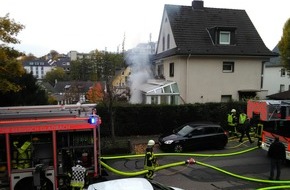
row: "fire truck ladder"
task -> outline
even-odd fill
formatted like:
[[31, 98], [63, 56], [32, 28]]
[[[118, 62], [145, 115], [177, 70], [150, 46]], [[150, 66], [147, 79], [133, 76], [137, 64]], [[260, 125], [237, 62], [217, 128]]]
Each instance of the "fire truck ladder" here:
[[78, 105], [74, 104], [76, 105], [52, 105], [30, 106], [26, 106], [4, 107], [0, 107], [0, 120], [22, 119], [27, 118], [33, 119], [53, 117], [78, 117], [87, 116], [91, 113], [92, 109], [96, 107], [96, 104], [84, 104]]

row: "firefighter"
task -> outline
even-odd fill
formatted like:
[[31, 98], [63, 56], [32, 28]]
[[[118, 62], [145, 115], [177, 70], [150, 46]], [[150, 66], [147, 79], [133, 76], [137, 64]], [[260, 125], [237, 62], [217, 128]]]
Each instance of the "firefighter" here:
[[279, 137], [275, 137], [275, 138], [274, 142], [270, 145], [268, 152], [268, 156], [271, 160], [270, 175], [269, 180], [273, 180], [275, 169], [276, 171], [276, 180], [280, 180], [281, 168], [281, 163], [285, 161], [286, 160], [286, 156], [285, 147], [283, 143], [279, 141]]
[[84, 188], [85, 182], [86, 172], [86, 168], [82, 166], [82, 162], [79, 160], [77, 160], [76, 165], [72, 167], [72, 172], [70, 186], [71, 186], [73, 190], [75, 189], [79, 189], [82, 190]]
[[246, 135], [251, 145], [254, 141], [252, 141], [252, 140], [249, 133], [250, 131], [251, 125], [252, 125], [250, 120], [246, 115], [246, 120], [242, 123], [244, 124], [240, 126], [240, 130], [241, 134], [239, 142], [241, 143], [243, 142], [243, 138], [246, 133]]
[[247, 119], [247, 115], [243, 112], [239, 114], [239, 118], [238, 123], [237, 131], [241, 133], [241, 135], [244, 130], [245, 128], [245, 123]]
[[30, 165], [31, 153], [31, 142], [29, 141], [24, 142], [21, 146], [22, 147], [19, 147], [19, 143], [18, 141], [14, 141], [13, 144], [17, 151], [16, 164], [16, 168], [19, 169], [23, 169], [28, 168], [32, 165]]
[[153, 140], [149, 140], [147, 144], [146, 152], [145, 154], [144, 165], [144, 169], [148, 170], [149, 171], [145, 174], [145, 178], [149, 179], [153, 179], [154, 175], [154, 171], [157, 164], [156, 160], [156, 156], [155, 158], [153, 151], [153, 148], [155, 144], [155, 141]]
[[236, 135], [234, 136], [238, 137], [237, 131], [238, 119], [237, 114], [235, 109], [232, 109], [230, 114], [228, 114], [227, 120], [229, 129], [231, 134]]

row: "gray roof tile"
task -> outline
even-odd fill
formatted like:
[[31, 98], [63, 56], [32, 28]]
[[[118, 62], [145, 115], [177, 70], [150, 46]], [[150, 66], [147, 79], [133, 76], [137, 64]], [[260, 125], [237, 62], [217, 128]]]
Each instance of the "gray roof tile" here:
[[[190, 6], [169, 5], [167, 4], [164, 8], [167, 13], [177, 47], [157, 55], [157, 58], [175, 55], [232, 55], [255, 56], [275, 56], [276, 54], [270, 51], [265, 45], [247, 14], [245, 10], [210, 8], [194, 9]], [[229, 27], [235, 29], [235, 45], [219, 45], [213, 44], [210, 36], [208, 30], [215, 27]]]

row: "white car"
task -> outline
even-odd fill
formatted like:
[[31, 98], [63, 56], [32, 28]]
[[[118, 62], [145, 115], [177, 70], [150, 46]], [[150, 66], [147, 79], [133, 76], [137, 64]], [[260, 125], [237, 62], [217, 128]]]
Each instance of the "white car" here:
[[149, 180], [144, 178], [133, 177], [135, 178], [125, 178], [112, 180], [96, 183], [89, 185], [88, 189], [86, 190], [184, 190], [179, 188], [166, 186], [157, 182], [153, 180]]

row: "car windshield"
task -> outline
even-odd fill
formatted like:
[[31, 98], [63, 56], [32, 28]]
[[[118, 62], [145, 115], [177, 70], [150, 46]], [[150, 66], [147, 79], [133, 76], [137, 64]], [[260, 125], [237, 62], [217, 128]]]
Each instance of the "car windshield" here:
[[166, 186], [157, 182], [152, 180], [148, 180], [151, 184], [152, 185], [154, 190], [173, 190], [173, 188]]
[[189, 125], [187, 125], [185, 126], [180, 129], [178, 129], [176, 133], [179, 135], [184, 136], [185, 136], [192, 132], [193, 130], [193, 128]]

